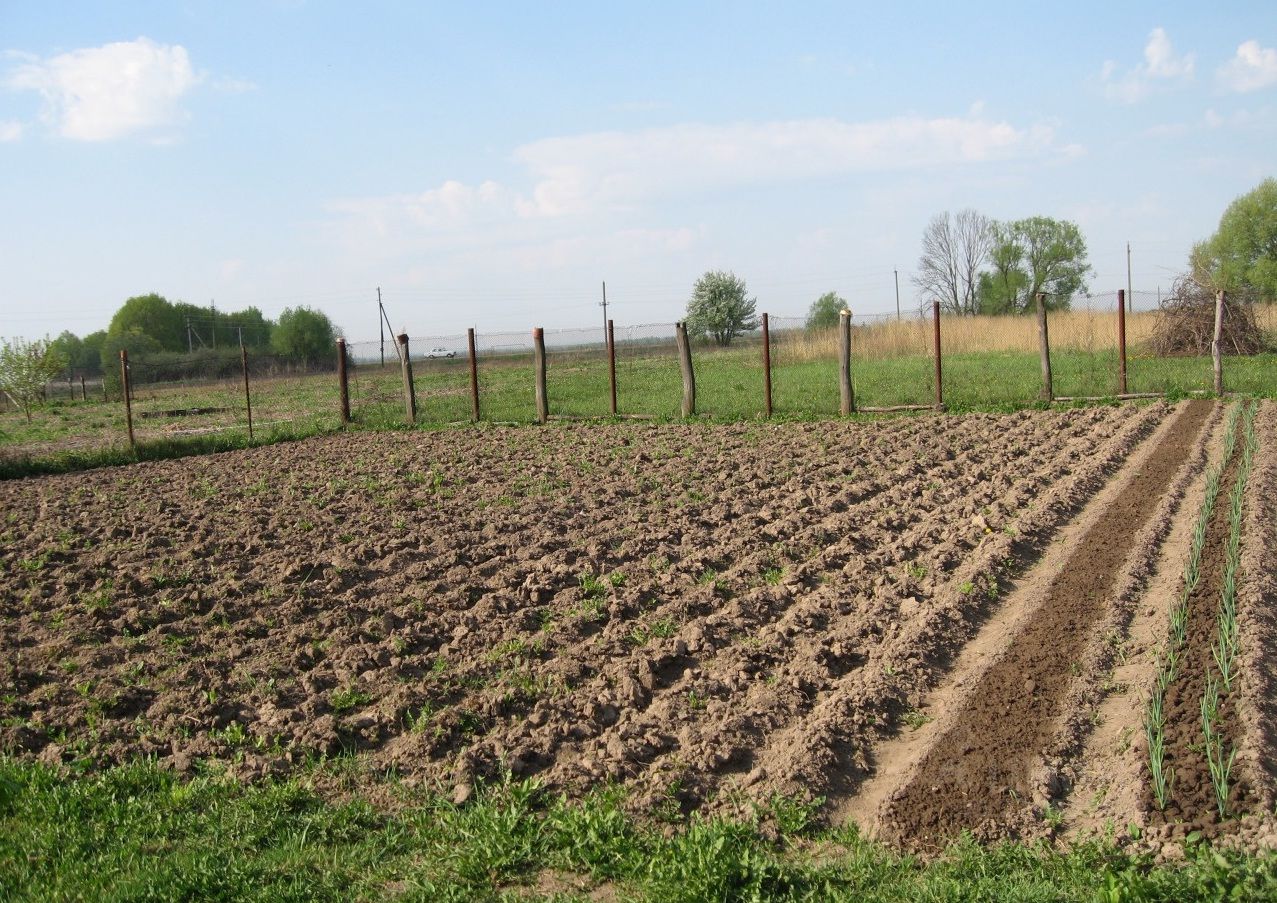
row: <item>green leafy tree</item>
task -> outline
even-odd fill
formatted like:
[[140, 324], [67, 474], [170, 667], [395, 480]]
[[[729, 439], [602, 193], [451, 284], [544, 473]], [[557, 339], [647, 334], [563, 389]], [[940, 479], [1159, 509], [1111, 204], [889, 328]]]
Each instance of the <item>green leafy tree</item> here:
[[1246, 194], [1235, 199], [1224, 212], [1216, 232], [1210, 238], [1194, 247], [1190, 260], [1195, 278], [1204, 285], [1233, 292], [1249, 292], [1268, 302], [1277, 301], [1277, 179], [1270, 177]]
[[757, 329], [759, 324], [755, 315], [757, 299], [749, 298], [745, 282], [732, 273], [723, 271], [708, 271], [697, 280], [687, 308], [686, 323], [690, 335], [700, 338], [708, 337], [721, 346], [728, 346], [737, 335]]
[[83, 340], [67, 329], [52, 341], [51, 347], [59, 356], [65, 360], [65, 372], [61, 375], [68, 375], [77, 368], [77, 362], [83, 357]]
[[85, 336], [81, 341], [79, 358], [71, 364], [76, 370], [88, 374], [102, 373], [101, 358], [101, 352], [107, 336], [106, 330], [99, 330]]
[[186, 313], [184, 309], [192, 305], [175, 305], [159, 294], [151, 293], [127, 299], [113, 316], [108, 328], [108, 335], [121, 336], [135, 332], [149, 336], [158, 342], [162, 350], [173, 351], [187, 351]]
[[847, 308], [847, 302], [836, 293], [831, 291], [822, 295], [811, 305], [806, 321], [807, 329], [828, 328], [838, 325], [841, 311]]
[[993, 226], [994, 243], [988, 259], [993, 269], [981, 272], [977, 286], [978, 312], [987, 314], [1022, 313], [1036, 310], [1036, 293], [1045, 293], [1048, 309], [1068, 310], [1074, 295], [1085, 291], [1087, 278], [1091, 272], [1085, 240], [1076, 224], [1047, 217], [1031, 217]]
[[335, 352], [336, 329], [326, 315], [303, 306], [285, 309], [271, 333], [271, 346], [276, 353], [287, 359], [311, 367], [333, 360]]
[[66, 358], [61, 350], [47, 338], [29, 342], [21, 338], [0, 342], [0, 389], [18, 406], [24, 411], [28, 422], [32, 420], [31, 408], [43, 399], [43, 390], [47, 383], [61, 374], [66, 365]]

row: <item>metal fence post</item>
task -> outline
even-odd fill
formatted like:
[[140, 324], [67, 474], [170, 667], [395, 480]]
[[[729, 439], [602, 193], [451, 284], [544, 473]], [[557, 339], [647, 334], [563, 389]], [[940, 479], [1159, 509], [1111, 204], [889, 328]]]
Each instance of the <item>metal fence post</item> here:
[[943, 402], [942, 379], [941, 328], [940, 303], [937, 299], [932, 301], [933, 337], [935, 407], [938, 412], [946, 409]]
[[130, 372], [127, 349], [120, 349], [119, 355], [121, 367], [122, 391], [125, 404], [128, 435], [131, 449], [136, 453], [136, 446], [131, 405], [132, 397]]
[[347, 360], [347, 350], [345, 338], [338, 338], [336, 343], [338, 356], [337, 367], [339, 386], [340, 410], [340, 418], [343, 426], [349, 424], [351, 419], [348, 381]]
[[467, 332], [472, 413], [472, 421], [477, 423], [480, 417], [479, 394], [475, 332], [474, 328], [468, 328]]
[[1222, 352], [1221, 348], [1222, 330], [1225, 300], [1225, 293], [1222, 289], [1216, 292], [1216, 300], [1213, 337], [1211, 346], [1214, 383], [1214, 391], [1217, 396], [1222, 396], [1224, 391], [1222, 368]]
[[773, 412], [771, 359], [770, 346], [769, 315], [764, 312], [761, 319], [763, 364], [764, 372], [764, 398], [765, 416], [770, 418]]
[[851, 322], [852, 314], [849, 309], [840, 310], [839, 322], [839, 372], [840, 394], [840, 413], [845, 416], [854, 412], [856, 408], [851, 370]]
[[1125, 324], [1126, 311], [1125, 290], [1119, 289], [1117, 293], [1117, 314], [1119, 361], [1118, 386], [1118, 394], [1123, 395], [1127, 393], [1126, 322]]

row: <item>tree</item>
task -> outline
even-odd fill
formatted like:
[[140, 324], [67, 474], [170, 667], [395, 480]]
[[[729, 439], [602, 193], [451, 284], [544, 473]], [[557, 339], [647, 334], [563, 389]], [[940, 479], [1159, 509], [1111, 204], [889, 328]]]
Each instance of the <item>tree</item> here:
[[990, 257], [995, 238], [993, 221], [973, 209], [964, 209], [952, 218], [947, 211], [934, 217], [924, 231], [922, 256], [912, 281], [925, 297], [939, 299], [943, 309], [959, 314], [970, 315], [978, 312], [978, 274]]
[[17, 405], [23, 409], [29, 423], [32, 419], [31, 407], [43, 398], [43, 390], [47, 383], [59, 375], [66, 365], [66, 359], [48, 338], [29, 342], [21, 338], [0, 342], [0, 389]]
[[164, 350], [158, 340], [134, 326], [123, 332], [108, 332], [100, 348], [100, 358], [105, 385], [111, 390], [122, 389], [119, 352], [123, 349], [128, 351], [129, 355], [131, 373], [135, 366], [144, 364], [147, 358]]
[[271, 334], [271, 345], [274, 351], [283, 357], [310, 367], [333, 358], [335, 346], [336, 329], [326, 315], [303, 306], [284, 309]]
[[1087, 277], [1091, 272], [1085, 241], [1075, 223], [1044, 217], [1031, 217], [1007, 223], [999, 223], [994, 226], [995, 243], [990, 255], [992, 270], [980, 274], [977, 295], [979, 313], [985, 314], [1026, 313], [1036, 309], [1035, 298], [1038, 293], [1046, 294], [1046, 306], [1050, 309], [1068, 309], [1075, 294], [1085, 290]]
[[747, 297], [746, 283], [732, 273], [723, 271], [708, 271], [697, 280], [687, 308], [686, 323], [690, 335], [697, 337], [708, 337], [721, 346], [726, 346], [738, 335], [758, 328], [759, 323], [755, 316], [756, 299]]
[[181, 305], [175, 305], [159, 294], [151, 293], [146, 295], [132, 297], [126, 300], [113, 316], [108, 328], [108, 336], [120, 336], [133, 332], [141, 333], [155, 339], [163, 351], [187, 351], [186, 314]]
[[836, 293], [831, 291], [820, 296], [810, 307], [805, 326], [809, 329], [834, 327], [838, 325], [841, 311], [847, 308], [847, 302]]
[[1249, 292], [1266, 301], [1277, 301], [1277, 179], [1269, 177], [1248, 193], [1237, 198], [1225, 210], [1215, 234], [1194, 248], [1190, 260], [1194, 277], [1202, 284], [1232, 292]]
[[83, 341], [73, 333], [65, 329], [51, 344], [51, 348], [65, 361], [66, 372], [61, 375], [68, 375], [77, 368], [77, 364], [83, 354]]

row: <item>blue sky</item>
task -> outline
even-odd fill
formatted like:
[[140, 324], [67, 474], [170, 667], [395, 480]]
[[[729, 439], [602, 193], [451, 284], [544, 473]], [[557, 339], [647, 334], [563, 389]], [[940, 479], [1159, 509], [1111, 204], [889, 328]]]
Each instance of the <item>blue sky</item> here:
[[1228, 202], [1277, 170], [1277, 18], [1270, 1], [1207, 7], [1199, 3], [952, 4], [493, 4], [258, 2], [0, 2], [0, 335], [85, 334], [104, 326], [124, 298], [152, 291], [225, 310], [256, 304], [270, 317], [298, 303], [326, 311], [353, 341], [377, 336], [376, 289], [380, 285], [393, 323], [415, 335], [593, 325], [603, 279], [619, 325], [678, 319], [696, 277], [707, 269], [730, 269], [746, 280], [762, 311], [799, 316], [823, 291], [838, 291], [859, 314], [895, 310], [894, 268], [907, 310], [920, 301], [911, 282], [923, 230], [933, 214], [970, 207], [1000, 219], [1043, 214], [1078, 222], [1091, 250], [1093, 292], [1125, 287], [1128, 240], [1136, 290], [1168, 286], [1194, 242], [1211, 234]]

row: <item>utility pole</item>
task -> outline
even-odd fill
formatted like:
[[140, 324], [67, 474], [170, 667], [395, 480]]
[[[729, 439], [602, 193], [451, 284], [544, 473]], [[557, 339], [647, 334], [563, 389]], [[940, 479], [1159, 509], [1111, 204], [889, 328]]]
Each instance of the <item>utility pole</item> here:
[[606, 342], [608, 318], [607, 311], [608, 303], [606, 293], [606, 282], [602, 281], [602, 300], [600, 305], [603, 309], [603, 325], [605, 341]]
[[895, 282], [895, 290], [897, 313], [898, 322], [901, 318], [900, 301], [899, 293], [898, 270], [893, 268], [893, 274]]
[[1126, 249], [1127, 255], [1128, 284], [1127, 293], [1127, 313], [1133, 312], [1133, 297], [1131, 273], [1131, 253], [1130, 244], [1128, 240]]
[[385, 341], [384, 324], [385, 316], [381, 296], [381, 290], [378, 286], [377, 291], [379, 311], [379, 323], [380, 345], [381, 365], [384, 369], [385, 363]]

